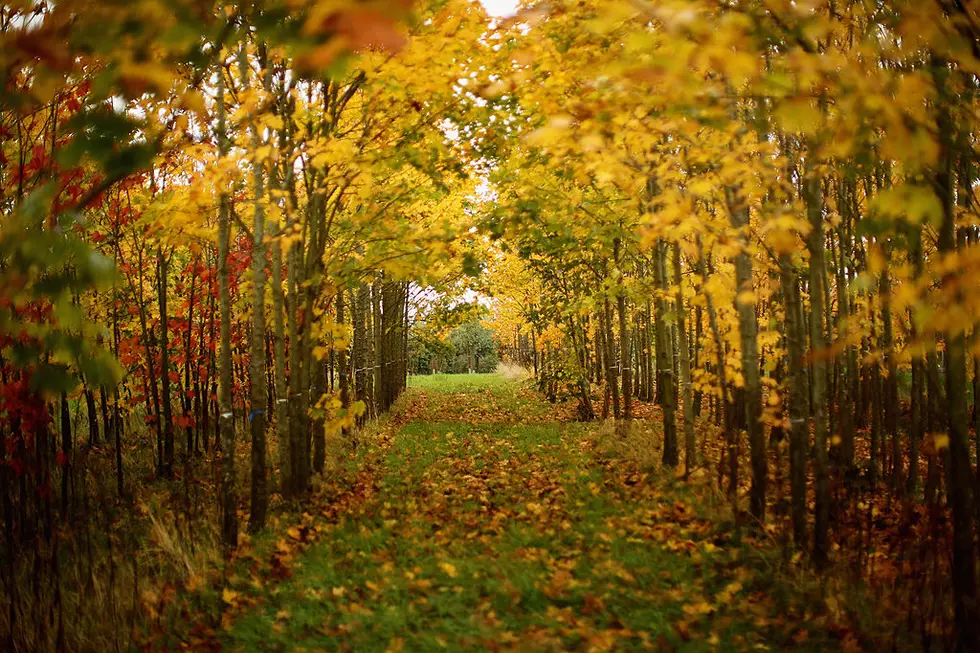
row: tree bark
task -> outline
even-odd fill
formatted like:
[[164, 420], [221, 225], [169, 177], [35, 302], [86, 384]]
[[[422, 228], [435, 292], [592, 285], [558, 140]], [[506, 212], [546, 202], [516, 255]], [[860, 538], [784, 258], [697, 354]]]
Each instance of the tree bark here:
[[806, 540], [806, 452], [809, 439], [809, 432], [806, 422], [807, 391], [805, 381], [804, 362], [805, 336], [801, 321], [801, 305], [799, 285], [796, 272], [788, 255], [783, 254], [779, 261], [781, 286], [784, 304], [787, 359], [788, 410], [789, 414], [789, 453], [791, 496], [791, 516], [795, 544], [801, 548], [805, 546]]
[[[974, 544], [973, 473], [970, 462], [969, 443], [969, 418], [967, 405], [966, 342], [965, 331], [945, 332], [947, 421], [949, 445], [945, 460], [947, 475], [947, 500], [951, 510], [953, 526], [953, 555], [952, 568], [957, 651], [974, 651], [980, 647], [980, 620], [977, 613], [976, 565]], [[934, 175], [934, 184], [942, 206], [942, 222], [939, 230], [938, 247], [942, 257], [956, 256], [953, 163], [954, 159], [952, 134], [954, 126], [943, 101], [946, 66], [934, 61], [934, 75], [940, 99], [937, 123], [940, 140], [939, 163]], [[953, 288], [956, 301], [962, 303], [960, 271], [948, 267], [940, 282], [944, 287]]]
[[662, 459], [663, 464], [669, 467], [677, 466], [679, 459], [676, 426], [676, 407], [673, 365], [667, 344], [668, 333], [664, 318], [667, 306], [666, 299], [669, 295], [669, 283], [666, 267], [666, 242], [659, 240], [655, 247], [654, 276], [656, 286], [658, 290], [655, 301], [655, 336], [657, 343], [657, 362], [660, 404], [663, 410], [664, 434], [664, 444]]
[[[218, 394], [220, 433], [222, 450], [221, 457], [222, 477], [221, 490], [222, 522], [222, 541], [228, 549], [237, 547], [238, 535], [237, 501], [235, 463], [235, 438], [232, 402], [231, 315], [231, 300], [228, 263], [230, 244], [230, 216], [228, 195], [222, 191], [219, 198], [218, 237], [218, 277], [220, 297], [220, 341]], [[218, 139], [220, 156], [226, 156], [228, 151], [227, 135], [225, 129], [224, 74], [219, 66], [217, 87]]]
[[741, 350], [742, 374], [745, 382], [744, 393], [746, 425], [749, 437], [752, 483], [750, 493], [750, 514], [760, 524], [765, 523], [767, 477], [768, 473], [764, 433], [761, 421], [762, 403], [758, 347], [758, 325], [755, 310], [755, 300], [745, 296], [753, 294], [752, 262], [747, 248], [749, 215], [748, 208], [735, 205], [739, 200], [733, 191], [729, 191], [728, 198], [731, 225], [738, 231], [737, 237], [741, 244], [739, 252], [735, 257], [735, 269], [737, 292], [735, 302], [738, 316]]
[[611, 393], [614, 419], [618, 420], [622, 418], [619, 388], [617, 381], [617, 371], [614, 366], [618, 359], [615, 354], [615, 343], [612, 325], [612, 311], [608, 297], [603, 297], [603, 321], [606, 365], [606, 376], [607, 388]]
[[623, 418], [629, 420], [632, 416], [632, 359], [628, 325], [626, 294], [623, 286], [624, 280], [622, 269], [623, 262], [621, 241], [617, 237], [614, 241], [614, 258], [618, 270], [617, 308], [619, 323], [620, 353], [621, 387]]
[[[253, 204], [254, 210], [252, 256], [252, 315], [249, 370], [250, 382], [250, 410], [249, 414], [251, 441], [251, 472], [249, 533], [255, 533], [264, 528], [268, 506], [268, 496], [266, 458], [266, 406], [268, 401], [265, 368], [266, 323], [265, 318], [266, 258], [265, 239], [264, 176], [263, 165], [256, 155], [261, 140], [258, 129], [252, 123], [251, 130]], [[248, 89], [249, 81], [249, 67], [247, 53], [243, 45], [238, 56], [242, 86]], [[258, 54], [260, 67], [266, 69], [264, 47], [260, 46]], [[267, 70], [264, 85], [267, 93], [270, 89], [270, 78]]]
[[674, 244], [673, 251], [674, 279], [677, 287], [675, 305], [677, 317], [680, 357], [680, 366], [683, 410], [685, 445], [685, 475], [690, 475], [693, 468], [697, 466], [694, 426], [694, 413], [690, 353], [686, 320], [686, 311], [683, 299], [683, 280], [681, 268], [680, 244]]
[[162, 246], [158, 251], [158, 294], [161, 332], [160, 341], [161, 369], [161, 401], [164, 433], [163, 438], [163, 454], [162, 469], [164, 477], [169, 478], [173, 477], [174, 441], [170, 371], [169, 332], [169, 322], [167, 300], [168, 293], [169, 257], [164, 257]]
[[828, 463], [826, 402], [825, 392], [826, 376], [826, 342], [823, 323], [824, 311], [824, 293], [822, 285], [825, 274], [823, 216], [823, 206], [819, 180], [812, 168], [807, 173], [804, 183], [804, 199], [811, 229], [807, 242], [810, 258], [810, 328], [812, 383], [815, 488], [816, 492], [813, 557], [818, 569], [827, 566], [829, 553], [829, 517], [830, 501]]

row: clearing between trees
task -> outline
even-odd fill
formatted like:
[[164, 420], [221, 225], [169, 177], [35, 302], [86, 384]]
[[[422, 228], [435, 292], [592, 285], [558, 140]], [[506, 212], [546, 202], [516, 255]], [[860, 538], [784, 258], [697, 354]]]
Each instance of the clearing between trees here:
[[[493, 374], [414, 377], [389, 421], [361, 437], [361, 453], [325, 487], [319, 487], [307, 512], [274, 543], [246, 545], [224, 591], [223, 629], [198, 628], [183, 641], [193, 645], [217, 644], [225, 650], [317, 651], [446, 650], [708, 650], [731, 651], [789, 646], [798, 650], [861, 649], [857, 637], [799, 590], [801, 580], [772, 576], [770, 564], [779, 553], [733, 529], [724, 500], [703, 484], [684, 484], [621, 456], [604, 439], [603, 426], [564, 421], [567, 407], [551, 405], [526, 384]], [[349, 486], [339, 502], [334, 489]]]

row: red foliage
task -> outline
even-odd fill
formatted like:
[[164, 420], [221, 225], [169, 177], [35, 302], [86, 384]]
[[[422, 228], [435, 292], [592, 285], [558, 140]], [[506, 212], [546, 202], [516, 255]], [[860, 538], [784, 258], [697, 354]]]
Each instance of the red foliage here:
[[33, 435], [46, 429], [51, 421], [46, 402], [30, 388], [30, 371], [22, 371], [19, 379], [0, 385], [0, 431], [11, 434], [5, 439], [5, 462], [19, 475], [25, 468], [25, 461], [20, 459], [18, 452], [28, 447], [33, 442]]

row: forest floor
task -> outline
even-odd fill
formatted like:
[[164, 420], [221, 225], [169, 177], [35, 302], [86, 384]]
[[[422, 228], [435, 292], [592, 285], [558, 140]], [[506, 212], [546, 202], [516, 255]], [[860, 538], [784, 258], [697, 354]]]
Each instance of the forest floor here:
[[822, 602], [808, 599], [798, 580], [779, 572], [778, 553], [732, 531], [732, 521], [721, 517], [725, 503], [704, 493], [705, 484], [690, 483], [615, 456], [604, 442], [617, 436], [600, 425], [566, 422], [567, 407], [550, 405], [524, 384], [495, 375], [415, 378], [389, 420], [362, 438], [357, 455], [320, 488], [312, 508], [279, 533], [247, 545], [221, 594], [221, 627], [197, 627], [187, 645], [235, 651], [638, 650], [712, 651], [861, 649], [865, 643], [847, 629], [834, 624]]

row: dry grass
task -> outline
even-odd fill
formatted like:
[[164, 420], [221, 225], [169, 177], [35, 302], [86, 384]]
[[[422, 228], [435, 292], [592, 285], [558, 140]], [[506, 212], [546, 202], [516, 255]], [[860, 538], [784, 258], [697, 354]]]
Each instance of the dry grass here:
[[522, 381], [529, 377], [530, 375], [529, 371], [520, 365], [508, 362], [499, 362], [496, 367], [495, 372], [506, 380], [509, 381]]
[[627, 461], [644, 471], [655, 471], [660, 469], [661, 465], [663, 433], [661, 424], [646, 420], [632, 420], [628, 422], [617, 422], [610, 417], [588, 432], [591, 446], [603, 457]]
[[[155, 442], [148, 431], [128, 428], [123, 451], [125, 497], [117, 496], [115, 456], [113, 447], [79, 448], [73, 461], [72, 508], [69, 516], [55, 515], [52, 538], [48, 542], [42, 532], [22, 538], [0, 552], [4, 565], [0, 595], [0, 651], [125, 651], [137, 646], [135, 638], [149, 624], [165, 624], [174, 616], [177, 590], [198, 585], [215, 573], [223, 556], [216, 532], [217, 505], [210, 459], [193, 460], [188, 468], [179, 463], [175, 480], [156, 479], [153, 455]], [[247, 480], [248, 446], [238, 451], [240, 489]]]

